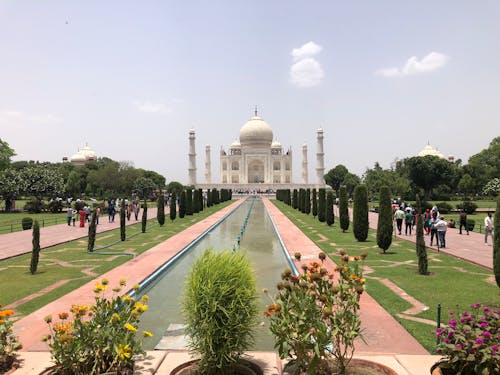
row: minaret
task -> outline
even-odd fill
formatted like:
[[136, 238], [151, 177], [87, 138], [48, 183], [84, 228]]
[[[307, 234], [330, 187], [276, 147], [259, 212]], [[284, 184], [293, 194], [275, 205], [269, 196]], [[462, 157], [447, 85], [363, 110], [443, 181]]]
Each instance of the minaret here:
[[307, 150], [307, 146], [305, 143], [302, 147], [303, 160], [302, 163], [302, 179], [304, 184], [308, 184], [308, 169]]
[[211, 184], [211, 162], [210, 149], [210, 145], [206, 145], [206, 149], [205, 150], [206, 154], [205, 159], [205, 183], [207, 184]]
[[194, 129], [190, 129], [189, 134], [189, 170], [188, 168], [189, 174], [189, 185], [196, 185], [196, 163], [195, 142], [195, 133]]
[[323, 187], [325, 185], [324, 176], [324, 163], [323, 140], [323, 130], [324, 129], [320, 128], [317, 131], [317, 154], [316, 152], [317, 160], [316, 172], [317, 176], [317, 183], [319, 187]]

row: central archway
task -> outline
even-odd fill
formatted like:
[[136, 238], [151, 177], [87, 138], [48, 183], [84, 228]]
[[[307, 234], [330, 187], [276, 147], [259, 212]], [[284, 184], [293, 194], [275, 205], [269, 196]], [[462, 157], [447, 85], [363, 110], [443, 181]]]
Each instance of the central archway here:
[[265, 182], [264, 173], [264, 165], [263, 161], [259, 160], [252, 160], [248, 165], [247, 173], [248, 179], [248, 183], [263, 183]]

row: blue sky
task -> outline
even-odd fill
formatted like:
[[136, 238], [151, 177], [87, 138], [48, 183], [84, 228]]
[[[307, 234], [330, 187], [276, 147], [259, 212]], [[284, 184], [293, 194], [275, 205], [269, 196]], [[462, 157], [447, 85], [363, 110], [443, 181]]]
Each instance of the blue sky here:
[[156, 170], [169, 180], [188, 182], [188, 130], [194, 127], [197, 137], [198, 182], [203, 182], [205, 144], [212, 146], [212, 180], [220, 180], [218, 154], [220, 146], [228, 147], [238, 136], [240, 127], [251, 117], [256, 104], [260, 114], [272, 127], [276, 139], [294, 151], [293, 181], [301, 182], [301, 146], [308, 144], [309, 178], [315, 180], [316, 128], [325, 129], [325, 165], [327, 170], [340, 163], [359, 176], [377, 161], [387, 168], [394, 159], [415, 155], [429, 142], [446, 155], [451, 153], [464, 160], [486, 147], [493, 138], [500, 135], [500, 1], [188, 1], [1, 1], [0, 6], [0, 137], [18, 152], [14, 160], [60, 161], [88, 143], [98, 155], [133, 162], [136, 167]]

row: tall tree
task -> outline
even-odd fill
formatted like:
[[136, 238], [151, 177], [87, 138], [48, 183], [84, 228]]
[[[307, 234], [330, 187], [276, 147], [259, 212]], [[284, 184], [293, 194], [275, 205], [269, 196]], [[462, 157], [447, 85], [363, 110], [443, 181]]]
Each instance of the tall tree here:
[[94, 210], [91, 216], [91, 221], [89, 225], [88, 234], [88, 245], [87, 250], [88, 252], [92, 252], [94, 251], [96, 235], [96, 210]]
[[186, 208], [186, 215], [193, 215], [193, 202], [192, 189], [190, 188], [188, 188], [184, 191], [186, 191], [186, 202], [185, 200]]
[[159, 194], [157, 201], [157, 220], [160, 226], [163, 226], [165, 222], [165, 214], [164, 207], [165, 209], [164, 197], [162, 193]]
[[[186, 192], [185, 190], [181, 192], [181, 193], [179, 201], [179, 216], [180, 218], [184, 218], [186, 214]], [[210, 190], [208, 190], [208, 195], [210, 195]]]
[[121, 241], [125, 241], [126, 237], [126, 228], [125, 224], [126, 212], [125, 206], [122, 206], [120, 210], [120, 237]]
[[471, 175], [477, 186], [477, 192], [479, 192], [489, 180], [500, 176], [500, 136], [497, 136], [490, 142], [489, 147], [474, 155], [469, 158], [468, 164], [464, 166], [464, 170]]
[[355, 237], [358, 241], [362, 242], [366, 241], [368, 234], [369, 225], [368, 218], [368, 203], [367, 190], [365, 185], [359, 185], [354, 189], [353, 212], [353, 233]]
[[40, 246], [40, 229], [39, 224], [37, 220], [34, 220], [32, 232], [32, 254], [30, 266], [30, 270], [31, 274], [34, 274], [37, 270], [39, 260]]
[[0, 172], [8, 167], [11, 162], [11, 158], [16, 155], [13, 149], [9, 147], [9, 144], [5, 141], [3, 141], [0, 137]]
[[144, 233], [146, 232], [147, 220], [147, 209], [148, 209], [147, 205], [147, 201], [145, 200], [144, 199], [143, 208], [142, 220], [141, 224], [142, 224], [141, 230], [142, 228], [142, 233]]
[[177, 201], [176, 194], [177, 193], [173, 192], [170, 199], [170, 218], [172, 222], [175, 220], [177, 212]]
[[379, 205], [379, 211], [377, 227], [377, 244], [380, 249], [385, 253], [387, 249], [391, 246], [392, 242], [393, 228], [392, 208], [390, 192], [389, 188], [386, 186], [382, 186], [380, 190]]
[[153, 193], [158, 187], [152, 179], [145, 177], [139, 177], [139, 178], [135, 180], [133, 186], [133, 190], [139, 193], [139, 196], [143, 199], [150, 199]]
[[199, 209], [200, 207], [199, 211], [203, 211], [204, 210], [204, 206], [203, 191], [202, 189], [198, 189]]
[[[427, 252], [424, 238], [423, 229], [423, 217], [420, 211], [416, 218], [417, 222], [416, 223], [416, 251], [418, 258], [418, 267], [420, 275], [428, 275], [428, 265]], [[417, 206], [421, 205], [419, 195], [417, 195]]]
[[494, 217], [494, 229], [493, 248], [493, 252], [494, 272], [497, 285], [500, 287], [500, 196], [497, 199], [496, 209]]
[[417, 186], [421, 188], [424, 192], [426, 200], [429, 200], [432, 196], [433, 189], [451, 179], [453, 172], [451, 163], [436, 156], [430, 156], [418, 157], [419, 156], [410, 158], [404, 160], [404, 163], [407, 169], [409, 179]]
[[193, 203], [192, 201], [193, 209], [193, 213], [198, 213], [200, 210], [200, 206], [199, 204], [200, 202], [198, 194], [199, 194], [199, 190], [197, 189], [196, 188], [193, 192]]
[[311, 191], [310, 189], [306, 189], [305, 194], [305, 214], [309, 215], [311, 211], [311, 198], [310, 193], [311, 195]]
[[317, 197], [317, 193], [316, 189], [313, 189], [312, 192], [312, 214], [315, 219], [318, 213], [318, 206]]
[[181, 193], [184, 189], [184, 185], [183, 185], [179, 182], [175, 181], [171, 181], [167, 186], [166, 189], [168, 193], [175, 193], [176, 195], [176, 196], [180, 197]]
[[293, 190], [292, 201], [292, 208], [297, 209], [299, 205], [298, 200], [298, 193], [297, 189], [295, 189]]
[[333, 193], [332, 191], [328, 191], [326, 198], [326, 210], [325, 214], [326, 220], [327, 225], [330, 226], [335, 223], [334, 222], [333, 202]]
[[339, 197], [339, 211], [340, 227], [344, 233], [347, 229], [348, 230], [350, 222], [349, 218], [348, 205], [348, 198], [346, 188], [345, 186], [341, 186], [339, 192], [340, 196]]
[[325, 222], [326, 218], [325, 219], [326, 207], [326, 191], [323, 187], [318, 190], [318, 220], [321, 222]]
[[332, 187], [338, 197], [338, 192], [340, 187], [343, 183], [345, 177], [349, 172], [347, 168], [344, 165], [340, 164], [331, 169], [330, 169], [324, 177], [326, 184], [327, 184]]

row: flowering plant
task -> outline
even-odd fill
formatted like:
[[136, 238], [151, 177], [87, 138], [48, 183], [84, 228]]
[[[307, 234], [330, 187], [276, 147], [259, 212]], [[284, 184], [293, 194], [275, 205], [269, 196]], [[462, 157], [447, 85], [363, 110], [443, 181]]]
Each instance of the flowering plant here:
[[[144, 296], [138, 301], [126, 294], [122, 296], [118, 294], [126, 284], [125, 279], [120, 280], [120, 286], [113, 288], [113, 295], [110, 299], [105, 296], [108, 283], [108, 279], [103, 279], [101, 283], [97, 283], [94, 289], [95, 295], [95, 302], [92, 306], [74, 305], [70, 308], [71, 315], [65, 311], [58, 314], [59, 321], [54, 323], [51, 315], [45, 318], [50, 328], [50, 334], [44, 337], [43, 341], [48, 341], [56, 367], [55, 374], [100, 374], [112, 372], [119, 374], [128, 374], [133, 372], [134, 356], [145, 353], [142, 349], [142, 339], [136, 334], [140, 317], [149, 307], [143, 303], [148, 302], [148, 297]], [[143, 336], [148, 337], [152, 336], [151, 332], [143, 331]], [[133, 288], [138, 290], [139, 286]]]
[[9, 317], [13, 315], [14, 311], [10, 309], [6, 309], [4, 310], [0, 309], [0, 374], [7, 370], [11, 368], [15, 361], [15, 351], [21, 349], [21, 344], [19, 343], [17, 338], [14, 334], [12, 328], [13, 323]]
[[499, 350], [500, 344], [500, 310], [493, 310], [478, 303], [470, 306], [471, 310], [456, 313], [450, 311], [450, 319], [446, 328], [438, 328], [436, 332], [439, 342], [437, 346], [437, 353], [444, 356], [439, 363], [439, 367], [454, 374], [500, 374]]
[[303, 274], [294, 275], [291, 270], [285, 270], [282, 274], [282, 281], [277, 284], [278, 291], [272, 302], [264, 313], [270, 320], [270, 329], [275, 337], [275, 346], [281, 358], [291, 358], [286, 367], [295, 365], [299, 371], [309, 374], [329, 374], [335, 371], [344, 375], [354, 352], [354, 340], [361, 335], [361, 322], [358, 314], [359, 306], [359, 297], [364, 290], [365, 280], [362, 276], [362, 264], [359, 260], [364, 260], [367, 254], [351, 257], [341, 250], [340, 264], [330, 273], [322, 264], [327, 255], [319, 253], [319, 260], [302, 265]]

